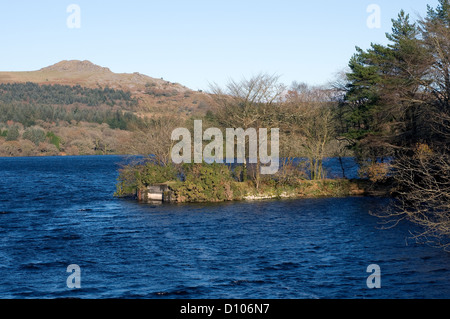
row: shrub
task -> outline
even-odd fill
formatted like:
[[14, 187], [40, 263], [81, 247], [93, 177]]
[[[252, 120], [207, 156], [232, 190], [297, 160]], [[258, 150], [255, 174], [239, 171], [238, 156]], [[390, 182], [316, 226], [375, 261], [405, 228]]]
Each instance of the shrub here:
[[424, 159], [433, 155], [433, 152], [429, 145], [421, 143], [417, 143], [414, 150], [414, 158], [420, 159]]
[[278, 186], [298, 186], [300, 182], [308, 178], [306, 171], [307, 170], [306, 166], [306, 162], [302, 161], [298, 163], [294, 163], [292, 160], [288, 159], [281, 166], [279, 170], [273, 177], [276, 181]]
[[175, 196], [179, 202], [212, 202], [227, 201], [235, 199], [240, 196], [240, 192], [233, 178], [232, 173], [229, 167], [223, 164], [219, 164], [215, 163], [211, 164], [185, 164], [182, 168], [184, 176], [184, 182], [179, 182], [171, 186]]
[[46, 135], [50, 143], [51, 144], [52, 144], [59, 150], [60, 150], [60, 146], [61, 138], [56, 135], [56, 134], [52, 132], [48, 132]]
[[18, 139], [20, 135], [19, 131], [17, 127], [13, 126], [14, 127], [9, 128], [6, 135], [6, 140], [9, 141], [14, 141], [18, 140]]
[[364, 178], [366, 178], [375, 183], [381, 182], [385, 182], [389, 177], [390, 171], [391, 171], [391, 167], [389, 163], [370, 162], [365, 164], [366, 165], [362, 165], [359, 171], [359, 175]]
[[142, 189], [150, 185], [162, 183], [169, 181], [173, 181], [177, 179], [177, 169], [172, 165], [160, 165], [150, 160], [142, 164], [131, 164], [123, 167], [119, 172], [118, 182], [116, 185], [116, 189], [115, 196], [126, 196], [134, 194], [138, 189]]
[[42, 128], [38, 127], [34, 127], [27, 129], [23, 134], [23, 139], [25, 139], [29, 140], [35, 144], [37, 146], [46, 140], [46, 134], [44, 130]]
[[149, 161], [143, 165], [137, 174], [138, 180], [138, 186], [145, 187], [149, 186], [149, 185], [162, 183], [175, 180], [177, 179], [177, 171], [174, 166], [170, 164], [166, 165], [160, 165], [156, 163]]

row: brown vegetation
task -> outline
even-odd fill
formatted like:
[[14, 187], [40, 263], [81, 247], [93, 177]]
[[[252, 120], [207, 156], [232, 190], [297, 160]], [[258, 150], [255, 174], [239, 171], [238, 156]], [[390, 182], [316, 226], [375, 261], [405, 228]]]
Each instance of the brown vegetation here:
[[85, 123], [87, 122], [74, 123], [61, 122], [57, 123], [42, 123], [34, 128], [41, 129], [46, 133], [51, 132], [58, 137], [58, 145], [48, 137], [38, 143], [34, 143], [30, 140], [23, 137], [26, 130], [23, 126], [17, 123], [8, 123], [12, 126], [7, 126], [6, 129], [13, 127], [18, 128], [19, 136], [17, 139], [8, 141], [6, 137], [0, 137], [0, 156], [45, 156], [68, 155], [97, 155], [120, 154], [127, 154], [131, 152], [130, 146], [131, 142], [131, 132], [117, 129], [110, 129], [107, 124]]

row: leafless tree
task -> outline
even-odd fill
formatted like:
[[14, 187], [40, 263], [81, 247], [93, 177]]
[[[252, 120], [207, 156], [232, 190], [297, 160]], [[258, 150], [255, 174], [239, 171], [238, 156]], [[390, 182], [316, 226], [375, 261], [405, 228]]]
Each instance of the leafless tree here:
[[[245, 130], [253, 127], [257, 132], [261, 128], [280, 128], [279, 114], [286, 87], [279, 82], [279, 76], [262, 73], [247, 79], [245, 78], [239, 81], [232, 80], [223, 88], [216, 84], [212, 84], [210, 88], [215, 105], [213, 109], [217, 123], [224, 128], [241, 128]], [[259, 188], [260, 182], [260, 161], [258, 157], [253, 178], [257, 188]], [[244, 162], [244, 168], [246, 167]]]
[[175, 116], [167, 115], [145, 119], [145, 127], [136, 128], [132, 138], [132, 143], [131, 148], [134, 154], [144, 155], [150, 158], [157, 163], [164, 165], [171, 163], [171, 151], [175, 142], [171, 140], [172, 131], [176, 128], [185, 126], [185, 120]]
[[442, 247], [450, 251], [450, 158], [449, 153], [434, 152], [427, 145], [423, 144], [416, 147], [414, 156], [399, 155], [392, 164], [393, 178], [397, 186], [395, 200], [389, 209], [374, 214], [385, 219], [387, 225], [394, 225], [403, 220], [407, 220], [420, 226], [420, 230], [413, 234], [415, 238], [419, 241], [428, 243]]
[[216, 105], [214, 110], [218, 120], [225, 127], [240, 127], [244, 129], [251, 128], [259, 128], [262, 124], [267, 125], [274, 121], [273, 117], [285, 91], [285, 86], [279, 82], [279, 76], [261, 73], [249, 79], [244, 78], [240, 81], [232, 80], [223, 88], [216, 84], [210, 86], [213, 99]]
[[288, 95], [286, 103], [287, 104], [286, 121], [291, 127], [289, 141], [297, 140], [300, 147], [306, 155], [309, 161], [311, 179], [321, 179], [325, 178], [325, 173], [322, 165], [329, 143], [335, 138], [333, 105], [335, 105], [332, 98], [333, 91], [323, 88], [316, 88], [295, 83]]

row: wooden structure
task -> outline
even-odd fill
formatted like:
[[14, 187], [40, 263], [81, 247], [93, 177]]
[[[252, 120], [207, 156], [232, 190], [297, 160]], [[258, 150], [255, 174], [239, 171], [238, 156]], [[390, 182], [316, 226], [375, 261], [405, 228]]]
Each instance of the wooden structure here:
[[172, 192], [169, 188], [167, 184], [157, 184], [155, 185], [151, 185], [144, 189], [138, 190], [136, 196], [137, 197], [139, 201], [148, 202], [171, 202], [172, 200]]

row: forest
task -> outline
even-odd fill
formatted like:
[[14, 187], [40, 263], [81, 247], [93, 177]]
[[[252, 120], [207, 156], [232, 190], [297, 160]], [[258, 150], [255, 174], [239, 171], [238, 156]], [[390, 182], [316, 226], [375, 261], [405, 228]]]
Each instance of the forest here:
[[77, 103], [89, 106], [95, 106], [106, 105], [113, 106], [119, 104], [124, 107], [125, 106], [131, 107], [136, 105], [137, 101], [133, 98], [129, 92], [107, 88], [100, 89], [100, 88], [95, 89], [83, 87], [79, 85], [72, 86], [55, 84], [51, 85], [41, 85], [30, 82], [24, 83], [4, 83], [0, 84], [0, 102], [4, 103], [21, 102], [26, 102], [36, 104], [59, 105], [69, 105]]

